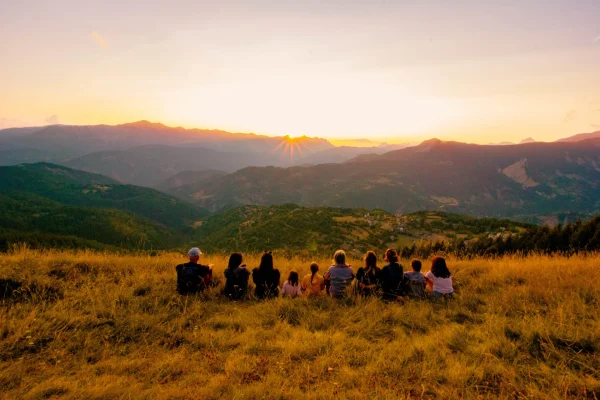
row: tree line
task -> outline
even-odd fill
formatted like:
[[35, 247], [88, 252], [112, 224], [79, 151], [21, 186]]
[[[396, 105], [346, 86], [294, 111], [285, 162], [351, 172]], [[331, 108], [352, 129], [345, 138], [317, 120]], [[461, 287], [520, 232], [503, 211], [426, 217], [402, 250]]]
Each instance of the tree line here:
[[416, 257], [427, 258], [435, 254], [444, 254], [451, 255], [461, 258], [499, 256], [519, 253], [525, 255], [534, 253], [549, 254], [559, 253], [564, 254], [572, 254], [580, 252], [600, 251], [600, 215], [587, 222], [578, 221], [564, 225], [559, 224], [553, 227], [543, 226], [532, 226], [520, 233], [509, 232], [504, 234], [492, 235], [481, 235], [472, 240], [456, 239], [445, 242], [434, 242], [422, 241], [411, 246], [403, 248], [400, 252], [402, 258], [409, 258]]

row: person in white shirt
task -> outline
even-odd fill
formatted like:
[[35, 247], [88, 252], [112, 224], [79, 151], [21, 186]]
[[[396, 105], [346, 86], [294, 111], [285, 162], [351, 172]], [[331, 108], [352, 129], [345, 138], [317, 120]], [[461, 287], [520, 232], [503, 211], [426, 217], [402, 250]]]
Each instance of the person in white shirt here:
[[282, 292], [282, 297], [286, 297], [290, 298], [301, 297], [302, 293], [301, 287], [299, 283], [299, 274], [295, 271], [290, 271], [288, 278], [284, 283], [282, 289], [281, 294]]
[[432, 261], [432, 266], [430, 271], [425, 276], [428, 285], [432, 285], [432, 297], [453, 297], [453, 290], [451, 274], [447, 267], [445, 259], [441, 257], [435, 257]]

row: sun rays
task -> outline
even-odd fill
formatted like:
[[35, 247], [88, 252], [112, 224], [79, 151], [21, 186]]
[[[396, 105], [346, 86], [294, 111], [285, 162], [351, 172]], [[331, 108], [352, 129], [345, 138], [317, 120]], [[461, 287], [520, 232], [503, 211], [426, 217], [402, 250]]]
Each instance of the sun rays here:
[[289, 160], [291, 164], [294, 164], [297, 157], [301, 158], [304, 154], [304, 144], [300, 141], [305, 138], [304, 136], [300, 137], [292, 137], [288, 136], [283, 137], [282, 141], [273, 149], [269, 153], [276, 156], [280, 159], [285, 159]]

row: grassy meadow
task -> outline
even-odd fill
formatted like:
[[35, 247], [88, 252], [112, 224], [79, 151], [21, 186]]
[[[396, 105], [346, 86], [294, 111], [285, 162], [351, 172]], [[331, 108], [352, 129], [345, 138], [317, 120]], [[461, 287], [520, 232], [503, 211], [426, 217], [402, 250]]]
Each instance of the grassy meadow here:
[[[0, 256], [1, 295], [0, 306], [0, 399], [196, 399], [381, 398], [526, 398], [531, 399], [600, 398], [600, 255], [564, 257], [507, 257], [499, 259], [449, 260], [457, 297], [450, 301], [407, 301], [403, 304], [386, 304], [377, 299], [349, 299], [341, 302], [329, 298], [231, 302], [220, 296], [218, 287], [201, 296], [183, 297], [175, 293], [175, 265], [186, 260], [182, 254], [165, 254], [152, 257], [84, 252], [36, 251], [21, 249]], [[284, 260], [276, 256], [276, 265], [286, 277], [290, 268], [306, 274], [311, 260]], [[202, 263], [215, 263], [215, 276], [221, 277], [227, 259], [223, 256], [205, 256]], [[245, 260], [250, 267], [258, 265], [258, 256]], [[318, 260], [322, 273], [330, 260]], [[350, 260], [356, 269], [362, 261]]]

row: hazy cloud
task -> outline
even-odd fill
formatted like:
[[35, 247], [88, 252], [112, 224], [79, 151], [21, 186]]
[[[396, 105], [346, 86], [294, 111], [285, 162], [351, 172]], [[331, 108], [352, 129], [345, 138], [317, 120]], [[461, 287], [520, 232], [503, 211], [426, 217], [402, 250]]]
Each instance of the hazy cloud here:
[[0, 118], [0, 129], [5, 129], [18, 127], [29, 126], [31, 126], [22, 121], [16, 119], [8, 118]]
[[94, 31], [90, 33], [90, 35], [96, 42], [100, 47], [104, 48], [108, 46], [108, 43], [104, 40], [100, 34]]
[[593, 128], [600, 128], [600, 124], [591, 124], [589, 125]]
[[564, 115], [563, 119], [563, 123], [566, 123], [571, 121], [575, 119], [577, 115], [577, 110], [573, 109], [571, 109]]
[[600, 41], [600, 36], [596, 37], [596, 39], [594, 41], [594, 43], [596, 43]]
[[46, 124], [55, 125], [60, 123], [57, 115], [53, 115], [45, 119]]

